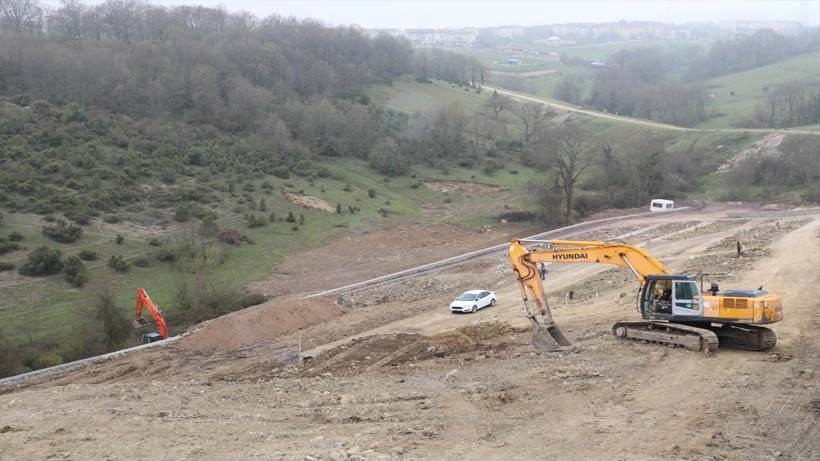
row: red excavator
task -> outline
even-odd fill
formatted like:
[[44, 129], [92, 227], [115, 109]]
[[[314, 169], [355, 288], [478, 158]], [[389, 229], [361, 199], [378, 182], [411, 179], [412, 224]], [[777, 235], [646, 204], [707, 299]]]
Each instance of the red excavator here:
[[140, 288], [137, 293], [136, 304], [136, 313], [133, 322], [134, 329], [140, 329], [149, 326], [151, 323], [141, 315], [143, 308], [147, 308], [157, 327], [158, 333], [147, 333], [142, 336], [142, 340], [143, 344], [151, 343], [162, 340], [168, 339], [168, 334], [167, 325], [160, 309], [150, 298], [144, 288]]

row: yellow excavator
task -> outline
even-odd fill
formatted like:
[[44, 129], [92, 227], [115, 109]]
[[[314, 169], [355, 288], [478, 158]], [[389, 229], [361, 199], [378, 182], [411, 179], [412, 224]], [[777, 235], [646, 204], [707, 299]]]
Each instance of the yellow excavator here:
[[[533, 345], [542, 351], [557, 351], [570, 344], [553, 319], [540, 276], [538, 263], [595, 263], [616, 265], [629, 269], [640, 282], [637, 298], [637, 309], [644, 320], [619, 322], [611, 328], [615, 338], [680, 346], [696, 351], [715, 351], [719, 346], [738, 349], [760, 351], [772, 349], [776, 343], [776, 336], [773, 331], [760, 325], [775, 323], [783, 319], [782, 300], [779, 295], [766, 292], [762, 286], [756, 290], [741, 289], [727, 290], [720, 294], [718, 283], [712, 283], [708, 291], [702, 293], [697, 275], [674, 274], [660, 262], [643, 249], [620, 242], [553, 240], [512, 240], [509, 255], [521, 292], [527, 314], [534, 326]], [[524, 245], [530, 243], [546, 245], [546, 249], [529, 251]], [[533, 298], [535, 306], [530, 306], [529, 295]]]

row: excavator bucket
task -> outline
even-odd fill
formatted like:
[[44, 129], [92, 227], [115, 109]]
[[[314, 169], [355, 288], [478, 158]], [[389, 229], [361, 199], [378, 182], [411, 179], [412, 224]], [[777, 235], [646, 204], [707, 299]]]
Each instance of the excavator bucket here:
[[135, 329], [139, 329], [145, 327], [149, 325], [149, 321], [143, 317], [139, 316], [140, 317], [136, 317], [132, 320], [132, 324], [134, 328]]
[[531, 344], [538, 350], [546, 352], [555, 352], [571, 345], [568, 339], [562, 333], [557, 325], [549, 326], [539, 324], [534, 327]]

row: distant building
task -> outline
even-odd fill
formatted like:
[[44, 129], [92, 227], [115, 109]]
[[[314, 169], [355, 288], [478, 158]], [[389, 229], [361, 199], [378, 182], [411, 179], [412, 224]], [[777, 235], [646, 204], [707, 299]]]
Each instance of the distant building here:
[[512, 58], [508, 59], [504, 62], [508, 65], [521, 65], [522, 63], [523, 62], [519, 59]]
[[522, 37], [525, 33], [525, 28], [518, 26], [505, 26], [493, 29], [493, 34], [495, 37], [507, 39], [511, 40], [516, 39]]

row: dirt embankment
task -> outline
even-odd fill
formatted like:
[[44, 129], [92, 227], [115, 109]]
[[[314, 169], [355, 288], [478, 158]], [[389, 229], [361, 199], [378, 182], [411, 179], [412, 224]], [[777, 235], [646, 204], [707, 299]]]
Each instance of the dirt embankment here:
[[344, 314], [345, 310], [329, 299], [312, 299], [303, 300], [274, 300], [220, 317], [204, 324], [180, 342], [179, 347], [185, 350], [233, 350], [275, 338], [312, 325], [327, 321]]
[[509, 187], [483, 183], [464, 181], [426, 181], [422, 183], [427, 187], [437, 192], [444, 193], [472, 194], [477, 193], [485, 193], [505, 191], [510, 189]]
[[335, 288], [395, 272], [438, 260], [509, 241], [512, 237], [519, 237], [532, 232], [531, 223], [510, 225], [483, 231], [474, 231], [451, 225], [411, 225], [372, 231], [363, 231], [332, 241], [325, 245], [285, 258], [268, 280], [253, 285], [251, 289], [275, 296], [313, 292]]
[[325, 201], [315, 196], [305, 195], [288, 192], [283, 192], [283, 197], [290, 202], [303, 207], [303, 208], [314, 209], [332, 213], [336, 211], [336, 207]]

